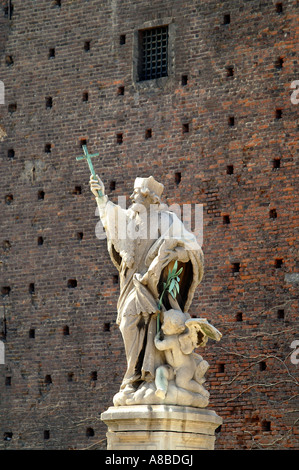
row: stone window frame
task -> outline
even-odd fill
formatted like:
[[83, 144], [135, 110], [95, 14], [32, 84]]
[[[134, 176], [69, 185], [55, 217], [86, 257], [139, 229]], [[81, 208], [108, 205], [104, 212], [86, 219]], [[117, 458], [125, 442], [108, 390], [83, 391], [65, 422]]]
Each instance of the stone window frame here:
[[[175, 36], [176, 26], [173, 18], [167, 17], [145, 22], [134, 29], [133, 36], [133, 56], [132, 79], [134, 87], [139, 90], [144, 90], [162, 88], [172, 82], [174, 78], [175, 60]], [[140, 46], [139, 39], [141, 31], [148, 29], [161, 27], [168, 26], [168, 62], [167, 66], [168, 70], [168, 76], [163, 77], [139, 81], [139, 74]]]

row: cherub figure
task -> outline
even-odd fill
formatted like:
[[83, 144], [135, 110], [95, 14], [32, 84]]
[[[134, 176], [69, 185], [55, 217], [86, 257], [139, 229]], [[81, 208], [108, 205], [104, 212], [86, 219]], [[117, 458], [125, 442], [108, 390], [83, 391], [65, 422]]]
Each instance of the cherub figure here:
[[166, 364], [159, 366], [156, 370], [155, 380], [156, 390], [155, 395], [163, 399], [166, 395], [169, 381], [174, 380], [176, 386], [191, 392], [205, 396], [210, 395], [201, 384], [205, 382], [204, 375], [210, 365], [199, 355], [193, 352], [196, 347], [205, 346], [209, 338], [219, 341], [222, 335], [218, 330], [208, 323], [206, 319], [200, 318], [190, 318], [186, 320], [186, 314], [178, 310], [172, 310], [164, 312], [163, 324], [160, 331], [155, 338], [155, 345], [157, 349], [165, 352]]

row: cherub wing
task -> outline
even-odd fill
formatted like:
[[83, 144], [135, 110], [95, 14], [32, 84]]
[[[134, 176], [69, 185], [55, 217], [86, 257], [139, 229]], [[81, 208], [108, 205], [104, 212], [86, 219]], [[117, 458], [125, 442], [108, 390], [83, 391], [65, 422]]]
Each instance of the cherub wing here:
[[199, 346], [205, 346], [206, 343], [209, 337], [210, 338], [216, 341], [219, 341], [223, 335], [219, 331], [204, 318], [191, 318], [184, 323], [189, 329], [193, 344], [196, 344], [195, 348]]

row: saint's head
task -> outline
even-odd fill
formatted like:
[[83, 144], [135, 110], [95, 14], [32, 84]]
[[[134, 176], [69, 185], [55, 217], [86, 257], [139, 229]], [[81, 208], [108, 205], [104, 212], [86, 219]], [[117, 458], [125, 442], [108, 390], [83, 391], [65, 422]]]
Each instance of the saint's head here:
[[158, 182], [151, 176], [147, 178], [141, 178], [139, 177], [135, 179], [134, 188], [134, 192], [130, 197], [133, 202], [137, 204], [142, 204], [148, 208], [151, 204], [160, 204], [161, 200], [161, 196], [165, 186]]

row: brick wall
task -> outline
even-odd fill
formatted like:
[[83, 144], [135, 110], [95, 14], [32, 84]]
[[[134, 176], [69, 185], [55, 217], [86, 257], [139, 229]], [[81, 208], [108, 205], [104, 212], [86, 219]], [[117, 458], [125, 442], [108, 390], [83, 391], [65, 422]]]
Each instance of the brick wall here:
[[[295, 0], [273, 1], [133, 1], [14, 0], [10, 19], [7, 1], [1, 1], [0, 19], [1, 79], [5, 85], [5, 105], [0, 105], [0, 124], [8, 134], [1, 144], [0, 338], [5, 345], [6, 361], [0, 368], [0, 449], [62, 449], [105, 448], [105, 428], [99, 416], [110, 405], [124, 375], [125, 361], [122, 340], [115, 322], [119, 289], [114, 268], [107, 253], [106, 242], [95, 237], [95, 203], [88, 186], [89, 172], [86, 164], [75, 161], [85, 139], [90, 151], [101, 153], [93, 163], [114, 203], [118, 196], [131, 194], [135, 177], [152, 175], [165, 185], [165, 202], [204, 204], [204, 249], [206, 272], [189, 313], [208, 318], [223, 334], [223, 340], [202, 352], [211, 365], [207, 385], [211, 395], [210, 406], [225, 420], [217, 435], [217, 449], [298, 448], [298, 365], [291, 363], [291, 344], [298, 336], [298, 260], [298, 140], [298, 105], [291, 103], [291, 83], [298, 78], [298, 4]], [[136, 56], [134, 41], [140, 28], [171, 23], [171, 74], [161, 84], [141, 84], [133, 81]], [[117, 143], [117, 134], [122, 134], [122, 143]]]

